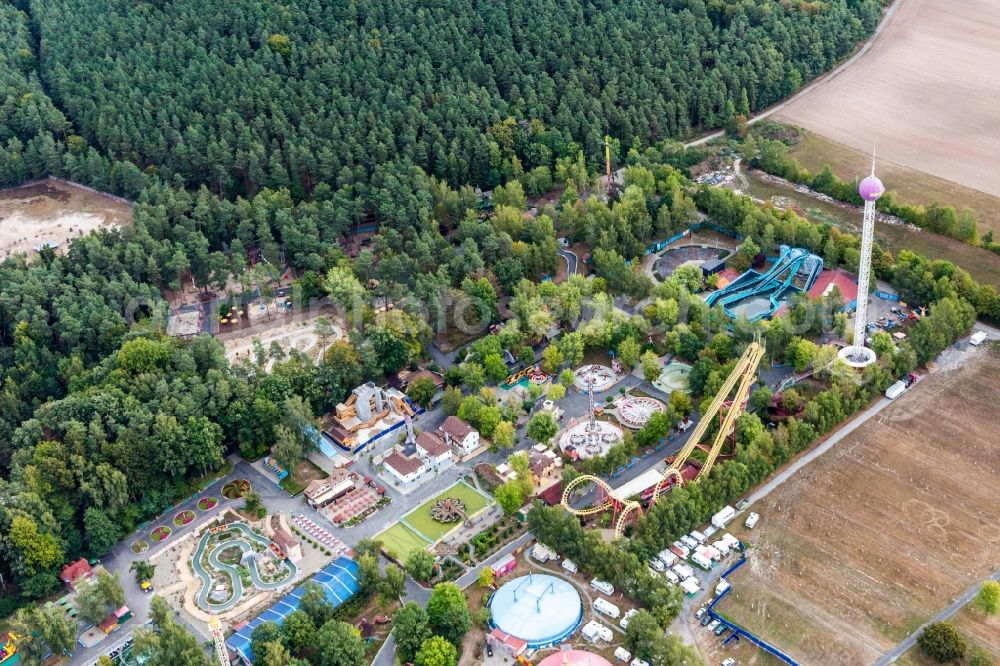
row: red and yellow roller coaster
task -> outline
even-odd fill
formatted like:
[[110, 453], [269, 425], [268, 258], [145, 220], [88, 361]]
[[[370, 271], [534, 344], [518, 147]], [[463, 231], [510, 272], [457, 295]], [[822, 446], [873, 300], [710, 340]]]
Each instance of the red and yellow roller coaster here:
[[[755, 341], [748, 346], [718, 393], [701, 417], [687, 441], [658, 481], [652, 484], [652, 493], [649, 503], [649, 507], [672, 485], [682, 485], [685, 481], [680, 471], [705, 434], [709, 425], [728, 401], [730, 407], [721, 420], [720, 427], [705, 461], [695, 477], [694, 482], [708, 475], [720, 453], [726, 439], [734, 429], [736, 420], [744, 408], [757, 369], [765, 351], [761, 344]], [[616, 513], [615, 530], [616, 538], [621, 538], [628, 520], [633, 517], [634, 512], [643, 510], [641, 504], [626, 497], [622, 497], [601, 478], [591, 475], [582, 475], [572, 480], [563, 491], [562, 506], [573, 515], [590, 516], [611, 509]], [[570, 503], [572, 491], [590, 482], [602, 489], [604, 499], [595, 505], [580, 509], [574, 508]], [[736, 391], [730, 398], [735, 386]]]

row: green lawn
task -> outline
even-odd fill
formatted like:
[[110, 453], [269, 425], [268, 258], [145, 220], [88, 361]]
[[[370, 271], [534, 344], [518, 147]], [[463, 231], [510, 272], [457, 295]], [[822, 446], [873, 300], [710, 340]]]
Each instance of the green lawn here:
[[384, 549], [397, 560], [404, 561], [411, 551], [417, 549], [426, 549], [431, 545], [410, 529], [401, 523], [398, 523], [377, 535], [375, 539], [382, 542]]
[[403, 517], [405, 521], [433, 541], [437, 540], [457, 526], [458, 523], [445, 524], [435, 521], [431, 514], [431, 508], [436, 501], [445, 498], [456, 498], [464, 502], [468, 516], [473, 515], [491, 504], [490, 500], [470, 486], [463, 482], [459, 482], [437, 495]]

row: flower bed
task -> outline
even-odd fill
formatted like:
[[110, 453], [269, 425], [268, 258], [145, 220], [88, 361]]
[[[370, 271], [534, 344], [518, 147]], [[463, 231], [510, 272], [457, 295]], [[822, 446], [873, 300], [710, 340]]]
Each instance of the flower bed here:
[[226, 483], [223, 487], [222, 492], [223, 496], [230, 500], [244, 497], [250, 490], [250, 482], [245, 479], [239, 479]]
[[164, 526], [160, 526], [155, 529], [151, 532], [150, 537], [153, 542], [160, 542], [168, 538], [172, 531], [170, 527]]
[[207, 511], [213, 509], [218, 503], [218, 499], [214, 497], [209, 497], [205, 498], [201, 498], [197, 504], [197, 508], [202, 511]]
[[183, 526], [187, 525], [193, 521], [195, 517], [195, 512], [190, 510], [186, 510], [177, 514], [174, 518], [174, 524], [178, 526]]
[[141, 540], [138, 540], [130, 546], [131, 552], [138, 554], [144, 552], [149, 548], [149, 544], [145, 541]]

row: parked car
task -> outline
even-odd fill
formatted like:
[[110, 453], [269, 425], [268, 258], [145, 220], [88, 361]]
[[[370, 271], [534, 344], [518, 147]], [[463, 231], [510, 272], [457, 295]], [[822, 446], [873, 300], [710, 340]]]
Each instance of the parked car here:
[[706, 626], [713, 621], [711, 615], [706, 614], [702, 617], [700, 622], [701, 626]]
[[747, 518], [745, 522], [745, 528], [752, 529], [756, 525], [759, 519], [759, 514], [755, 513], [756, 512], [751, 512]]
[[732, 658], [728, 658], [721, 662], [720, 666], [735, 666], [736, 664], [736, 660]]
[[720, 636], [728, 630], [728, 626], [720, 623], [718, 627], [714, 631], [715, 636]]
[[721, 624], [719, 620], [713, 620], [706, 626], [709, 630], [714, 632], [717, 627]]
[[706, 609], [703, 605], [702, 607], [698, 608], [695, 614], [696, 619], [701, 619], [704, 615], [706, 611]]

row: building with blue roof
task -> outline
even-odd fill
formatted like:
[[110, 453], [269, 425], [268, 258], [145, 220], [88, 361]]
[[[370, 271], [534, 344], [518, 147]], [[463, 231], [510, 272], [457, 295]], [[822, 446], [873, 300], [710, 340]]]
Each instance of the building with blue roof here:
[[[298, 609], [307, 583], [305, 581], [226, 640], [226, 645], [243, 663], [253, 665], [254, 659], [251, 648], [251, 636], [254, 629], [264, 622], [274, 622], [280, 625], [284, 622], [285, 618]], [[312, 577], [309, 582], [317, 583], [325, 590], [328, 601], [335, 607], [341, 605], [357, 592], [359, 588], [358, 564], [350, 558], [340, 556]]]

